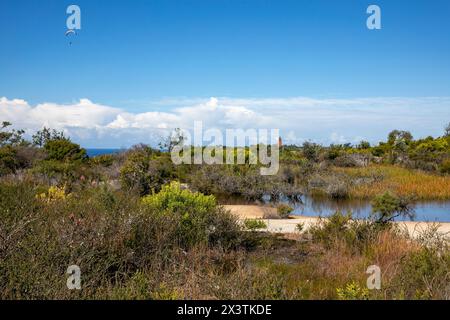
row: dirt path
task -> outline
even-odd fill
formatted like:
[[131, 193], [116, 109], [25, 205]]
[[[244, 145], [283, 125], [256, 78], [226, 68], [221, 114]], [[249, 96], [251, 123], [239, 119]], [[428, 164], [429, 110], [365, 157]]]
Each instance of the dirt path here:
[[[264, 219], [267, 225], [267, 231], [281, 233], [294, 233], [298, 232], [296, 228], [298, 223], [303, 223], [305, 231], [313, 224], [317, 223], [319, 218], [318, 217], [300, 216], [293, 216], [289, 219], [267, 219], [264, 217], [276, 215], [277, 210], [275, 208], [267, 206], [249, 205], [224, 205], [224, 207], [232, 213], [238, 216], [241, 220], [248, 219]], [[433, 223], [423, 222], [409, 221], [407, 222], [394, 222], [403, 229], [406, 229], [411, 236], [415, 237], [425, 230]], [[440, 223], [439, 232], [446, 235], [450, 240], [450, 223]]]

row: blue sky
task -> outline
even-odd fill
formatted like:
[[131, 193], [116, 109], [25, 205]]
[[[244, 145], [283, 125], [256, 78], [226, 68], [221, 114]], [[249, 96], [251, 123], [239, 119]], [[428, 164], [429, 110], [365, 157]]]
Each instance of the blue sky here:
[[[352, 141], [362, 137], [374, 141], [382, 139], [397, 124], [417, 135], [440, 134], [445, 123], [450, 121], [448, 98], [450, 94], [450, 2], [446, 0], [390, 1], [371, 0], [309, 1], [220, 0], [174, 1], [134, 0], [130, 1], [66, 0], [1, 0], [0, 5], [0, 98], [0, 116], [31, 128], [46, 124], [65, 129], [80, 143], [90, 146], [106, 147], [128, 145], [151, 136], [150, 127], [168, 128], [187, 124], [176, 119], [189, 110], [214, 104], [227, 114], [232, 110], [255, 112], [255, 118], [286, 112], [277, 119], [288, 119], [297, 109], [301, 115], [307, 107], [314, 123], [314, 106], [317, 106], [317, 123], [309, 129], [298, 128], [302, 118], [290, 123], [263, 121], [253, 125], [280, 125], [283, 134], [292, 136], [292, 140], [311, 139], [326, 143], [335, 140]], [[81, 7], [82, 28], [70, 46], [64, 34], [66, 30], [66, 7], [75, 3]], [[373, 31], [366, 29], [366, 8], [371, 4], [379, 5], [382, 12], [382, 29]], [[239, 126], [239, 116], [223, 123], [223, 113], [211, 126]], [[79, 113], [93, 118], [92, 112], [100, 118], [88, 128], [83, 127], [83, 119], [75, 119]], [[35, 115], [27, 122], [17, 116], [16, 105], [22, 105], [24, 113]], [[135, 129], [145, 129], [138, 116], [155, 123], [139, 134], [131, 133]], [[319, 123], [328, 112], [336, 117], [336, 122]], [[305, 107], [304, 101], [292, 100], [300, 97], [311, 99], [311, 104]], [[49, 104], [53, 114], [37, 115], [38, 110], [48, 111]], [[369, 125], [368, 112], [373, 112], [375, 121]], [[365, 116], [367, 123], [354, 123]], [[391, 114], [398, 122], [388, 121]], [[122, 124], [119, 133], [116, 125], [118, 121]], [[399, 114], [390, 112], [392, 105]], [[311, 129], [322, 126], [322, 131]], [[115, 137], [109, 130], [115, 128]]]

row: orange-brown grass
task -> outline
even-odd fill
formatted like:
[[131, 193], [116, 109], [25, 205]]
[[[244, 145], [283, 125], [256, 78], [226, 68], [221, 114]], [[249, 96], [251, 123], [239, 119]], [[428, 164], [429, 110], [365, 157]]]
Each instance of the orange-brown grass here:
[[390, 191], [400, 196], [413, 196], [419, 200], [427, 200], [434, 199], [438, 200], [450, 199], [450, 176], [440, 176], [417, 170], [412, 170], [390, 165], [373, 165], [365, 168], [336, 168], [336, 170], [353, 178], [368, 177], [375, 177], [374, 181], [370, 183], [364, 183], [351, 187], [350, 196], [356, 198], [371, 198], [387, 191]]
[[377, 235], [376, 239], [374, 241], [369, 247], [365, 255], [367, 260], [367, 265], [371, 264], [379, 266], [382, 271], [382, 276], [385, 283], [388, 283], [398, 274], [401, 263], [404, 258], [410, 254], [419, 250], [420, 248], [419, 244], [410, 240], [406, 237], [398, 234], [390, 230], [386, 230]]

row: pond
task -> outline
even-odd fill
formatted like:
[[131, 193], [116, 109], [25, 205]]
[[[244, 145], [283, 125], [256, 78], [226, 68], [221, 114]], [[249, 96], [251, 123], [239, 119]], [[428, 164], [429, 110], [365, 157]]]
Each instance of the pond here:
[[[339, 210], [344, 213], [350, 211], [353, 213], [356, 218], [365, 218], [370, 215], [372, 208], [369, 200], [351, 199], [338, 200], [325, 197], [315, 197], [303, 195], [298, 197], [301, 201], [295, 202], [289, 201], [286, 197], [278, 202], [290, 204], [294, 209], [293, 215], [316, 216], [327, 216]], [[450, 200], [444, 201], [419, 201], [414, 204], [415, 221], [442, 222], [450, 222]], [[265, 196], [262, 201], [248, 201], [238, 198], [232, 198], [222, 199], [221, 204], [264, 204], [268, 205], [276, 203], [271, 201], [270, 196]], [[397, 221], [405, 220], [409, 220], [408, 218], [404, 219], [398, 217]]]

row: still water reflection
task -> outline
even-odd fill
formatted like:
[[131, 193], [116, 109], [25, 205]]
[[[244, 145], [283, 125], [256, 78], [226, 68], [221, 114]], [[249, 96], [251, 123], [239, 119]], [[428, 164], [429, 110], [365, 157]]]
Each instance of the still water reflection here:
[[[289, 203], [294, 209], [293, 214], [297, 215], [314, 216], [327, 216], [339, 210], [344, 213], [350, 211], [358, 218], [364, 218], [370, 215], [372, 208], [369, 200], [352, 199], [338, 200], [332, 199], [325, 197], [314, 197], [303, 195], [299, 197], [299, 201], [292, 202], [286, 198], [282, 198], [281, 203]], [[419, 201], [415, 203], [415, 221], [446, 222], [450, 222], [450, 200], [445, 201]], [[265, 196], [262, 201], [248, 201], [238, 198], [231, 198], [223, 199], [219, 202], [225, 204], [276, 204], [270, 200], [270, 196]], [[399, 217], [397, 220], [406, 220]]]

